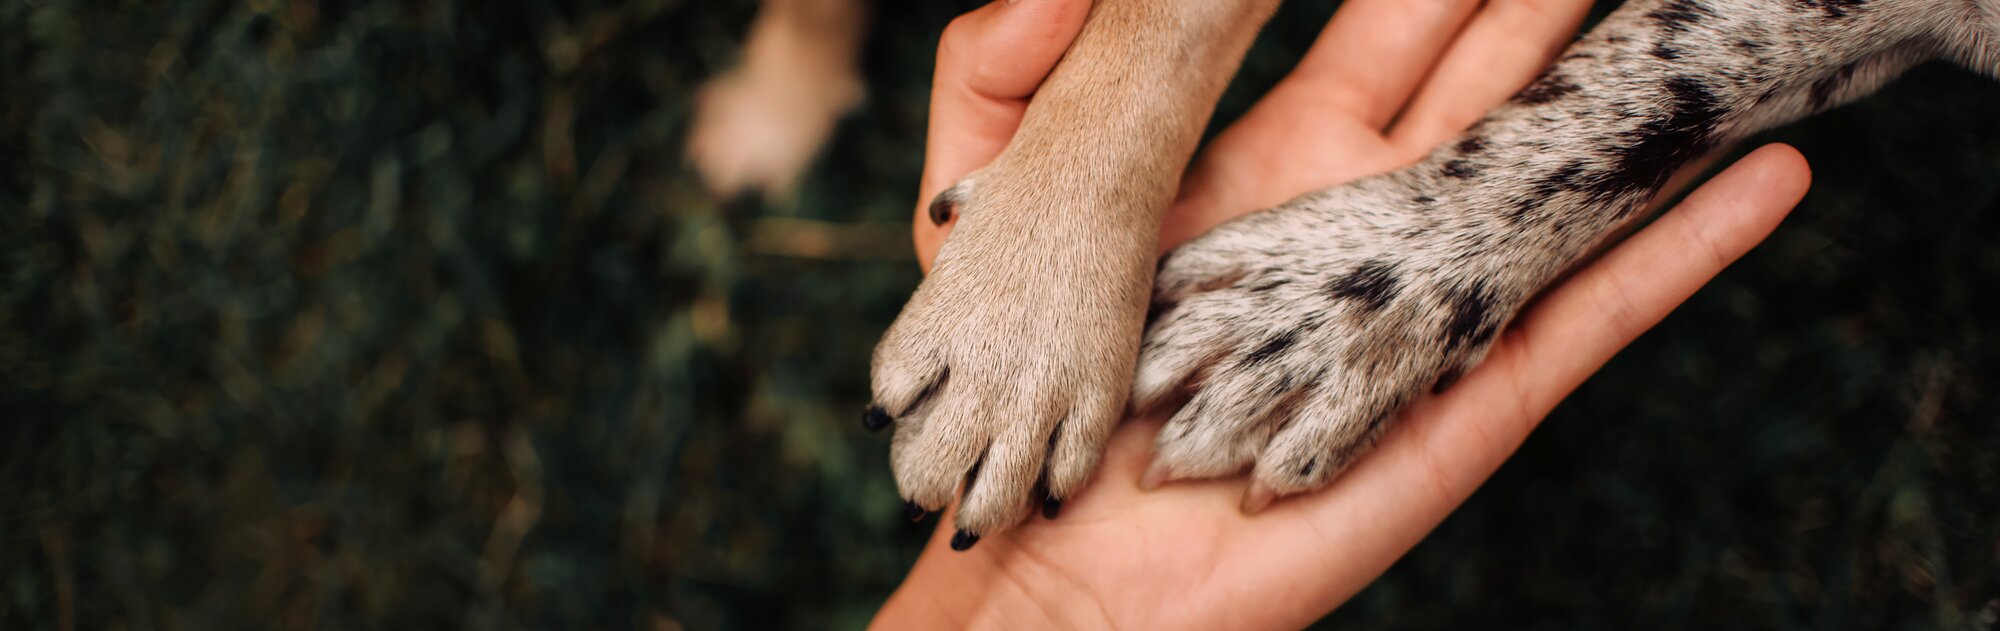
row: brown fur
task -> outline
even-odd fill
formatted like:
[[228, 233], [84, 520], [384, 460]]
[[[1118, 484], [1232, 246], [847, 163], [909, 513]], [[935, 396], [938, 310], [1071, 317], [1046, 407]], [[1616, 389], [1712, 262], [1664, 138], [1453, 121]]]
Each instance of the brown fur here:
[[857, 63], [865, 15], [861, 0], [766, 0], [752, 25], [738, 67], [704, 85], [696, 95], [696, 110], [687, 155], [708, 188], [725, 198], [750, 189], [770, 195], [787, 191], [830, 135], [837, 120], [861, 101], [863, 93]]
[[1093, 471], [1106, 439], [1125, 408], [1150, 288], [1159, 221], [1218, 98], [1275, 0], [1099, 0], [1069, 53], [1040, 88], [1012, 142], [993, 163], [971, 175], [954, 192], [959, 218], [932, 271], [878, 347], [873, 375], [876, 400], [898, 424], [892, 458], [899, 487], [908, 499], [929, 510], [948, 504], [962, 480], [968, 482], [956, 524], [973, 535], [1003, 528], [1026, 516], [1039, 482], [1055, 500], [1077, 492]]

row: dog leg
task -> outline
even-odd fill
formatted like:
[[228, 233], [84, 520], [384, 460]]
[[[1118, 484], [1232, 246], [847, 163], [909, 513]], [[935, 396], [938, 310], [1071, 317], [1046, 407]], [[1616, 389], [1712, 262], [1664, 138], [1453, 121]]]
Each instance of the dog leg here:
[[1255, 466], [1244, 509], [1255, 512], [1275, 496], [1323, 487], [1370, 445], [1407, 402], [1472, 367], [1523, 304], [1633, 218], [1681, 166], [1715, 147], [1872, 91], [1912, 64], [1944, 54], [1979, 60], [1981, 10], [1976, 3], [1922, 0], [1639, 0], [1626, 4], [1573, 47], [1540, 79], [1456, 140], [1408, 169], [1311, 194], [1223, 225], [1168, 254], [1157, 279], [1156, 318], [1146, 334], [1135, 387], [1135, 401], [1149, 406], [1192, 391], [1192, 399], [1163, 427], [1148, 480], [1226, 475]]
[[1098, 0], [1074, 44], [1035, 95], [1013, 140], [995, 161], [939, 196], [939, 213], [959, 216], [931, 271], [876, 349], [872, 374], [875, 403], [864, 420], [872, 427], [896, 425], [891, 459], [899, 489], [914, 509], [935, 510], [947, 505], [963, 480], [955, 548], [1017, 522], [1040, 500], [1048, 512], [1083, 486], [1124, 409], [1154, 268], [1159, 222], [1218, 97], [1276, 0]]
[[696, 109], [687, 150], [690, 161], [711, 191], [725, 198], [752, 188], [769, 196], [789, 189], [830, 135], [838, 118], [859, 103], [863, 93], [857, 65], [865, 11], [859, 0], [765, 0], [745, 41], [742, 65], [702, 86], [695, 98]]

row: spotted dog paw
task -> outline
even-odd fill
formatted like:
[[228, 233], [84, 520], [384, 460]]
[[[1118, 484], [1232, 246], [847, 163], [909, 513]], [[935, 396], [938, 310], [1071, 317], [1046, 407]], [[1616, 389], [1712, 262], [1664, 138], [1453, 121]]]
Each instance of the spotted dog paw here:
[[1385, 177], [1304, 196], [1282, 207], [1239, 218], [1177, 248], [1160, 265], [1151, 321], [1141, 349], [1133, 399], [1143, 409], [1191, 395], [1158, 435], [1154, 465], [1141, 483], [1149, 487], [1170, 479], [1227, 476], [1254, 464], [1254, 483], [1244, 499], [1245, 511], [1258, 511], [1274, 497], [1323, 487], [1373, 444], [1402, 406], [1424, 391], [1443, 386], [1478, 361], [1531, 288], [1515, 281], [1520, 270], [1488, 246], [1502, 238], [1498, 227], [1468, 214], [1453, 215], [1439, 207], [1470, 200], [1441, 200], [1415, 193], [1423, 187]]
[[1159, 269], [1154, 310], [1142, 348], [1133, 396], [1143, 408], [1190, 395], [1157, 438], [1155, 463], [1142, 485], [1178, 478], [1219, 476], [1254, 467], [1244, 507], [1254, 511], [1275, 496], [1322, 487], [1369, 447], [1408, 401], [1476, 364], [1524, 301], [1626, 226], [1690, 161], [1760, 130], [1864, 95], [1917, 62], [1942, 56], [1992, 66], [1994, 21], [1958, 2], [1959, 12], [1940, 18], [1941, 3], [1909, 1], [1772, 3], [1746, 0], [1631, 0], [1605, 18], [1534, 83], [1468, 129], [1465, 136], [1407, 169], [1312, 194], [1221, 226], [1171, 253]]
[[895, 478], [913, 519], [944, 507], [960, 494], [953, 547], [965, 549], [983, 535], [1014, 525], [1039, 505], [1049, 517], [1087, 481], [1125, 405], [1144, 319], [1156, 233], [1096, 224], [1119, 214], [1078, 210], [1077, 203], [1121, 205], [1120, 196], [1075, 192], [1094, 185], [1088, 177], [1068, 177], [1015, 160], [979, 172], [941, 195], [930, 211], [934, 221], [957, 220], [932, 269], [876, 349], [871, 376], [875, 401], [863, 420], [871, 430], [895, 425], [891, 456]]

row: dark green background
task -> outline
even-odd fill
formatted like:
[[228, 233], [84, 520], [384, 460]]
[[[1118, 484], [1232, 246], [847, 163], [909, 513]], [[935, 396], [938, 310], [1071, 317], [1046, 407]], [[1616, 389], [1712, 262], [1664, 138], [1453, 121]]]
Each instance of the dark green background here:
[[[792, 200], [721, 203], [705, 196], [681, 159], [692, 87], [730, 65], [753, 8], [746, 0], [449, 2], [0, 1], [0, 274], [0, 629], [56, 628], [67, 602], [77, 628], [673, 628], [852, 627], [865, 621], [911, 563], [925, 530], [899, 521], [883, 438], [859, 430], [868, 350], [919, 278], [906, 251], [935, 36], [967, 2], [883, 3], [865, 54], [870, 93]], [[2000, 601], [2000, 349], [2000, 84], [1938, 65], [1922, 69], [1877, 97], [1773, 134], [1800, 147], [1817, 168], [1814, 192], [1778, 233], [1574, 395], [1480, 493], [1395, 569], [1326, 622], [1333, 627], [1993, 628]], [[1221, 110], [1226, 121], [1290, 66], [1332, 7], [1299, 0], [1269, 28]], [[824, 238], [829, 250], [799, 250], [799, 238]]]

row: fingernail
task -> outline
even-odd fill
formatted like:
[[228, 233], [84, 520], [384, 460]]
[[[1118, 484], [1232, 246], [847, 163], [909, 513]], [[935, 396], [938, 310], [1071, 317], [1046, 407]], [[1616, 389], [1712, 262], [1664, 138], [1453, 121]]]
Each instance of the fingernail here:
[[1276, 497], [1276, 492], [1261, 482], [1253, 482], [1243, 497], [1240, 509], [1246, 515], [1254, 515], [1262, 511], [1270, 505]]
[[979, 541], [980, 537], [963, 530], [957, 530], [950, 544], [951, 548], [955, 551], [964, 551], [969, 549]]
[[916, 522], [920, 521], [927, 516], [927, 511], [922, 507], [913, 501], [906, 501], [903, 511], [903, 515], [905, 519], [911, 522]]
[[1042, 503], [1041, 512], [1045, 519], [1054, 519], [1058, 517], [1062, 506], [1062, 500], [1052, 497], [1045, 497]]
[[872, 432], [881, 430], [889, 425], [893, 420], [881, 406], [872, 406], [863, 414], [862, 423], [865, 429]]
[[1152, 491], [1168, 480], [1171, 473], [1171, 468], [1164, 461], [1155, 461], [1142, 476], [1137, 484], [1142, 491]]

